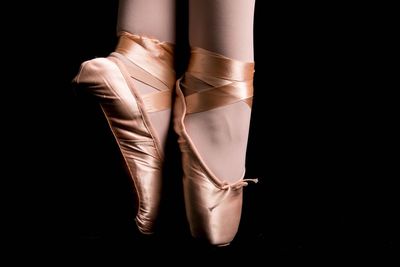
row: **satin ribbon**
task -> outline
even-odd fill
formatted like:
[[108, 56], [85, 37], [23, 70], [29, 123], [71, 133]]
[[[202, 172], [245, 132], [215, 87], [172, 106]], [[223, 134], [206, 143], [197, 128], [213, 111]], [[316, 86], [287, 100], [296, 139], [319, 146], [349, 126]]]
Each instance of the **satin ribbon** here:
[[[171, 107], [172, 89], [174, 88], [175, 80], [175, 72], [173, 66], [173, 51], [174, 47], [172, 44], [165, 42], [161, 42], [157, 40], [135, 35], [125, 32], [121, 32], [119, 35], [119, 41], [115, 51], [114, 55], [126, 63], [125, 66], [131, 77], [148, 85], [160, 91], [141, 96], [147, 112], [154, 112], [163, 110]], [[119, 56], [118, 54], [123, 55], [123, 57]]]
[[181, 83], [181, 87], [184, 91], [187, 108], [187, 114], [200, 112], [227, 105], [241, 101], [245, 101], [251, 108], [252, 103], [253, 91], [254, 62], [243, 62], [225, 57], [201, 48], [196, 47], [191, 50], [191, 57], [188, 68], [184, 78]]

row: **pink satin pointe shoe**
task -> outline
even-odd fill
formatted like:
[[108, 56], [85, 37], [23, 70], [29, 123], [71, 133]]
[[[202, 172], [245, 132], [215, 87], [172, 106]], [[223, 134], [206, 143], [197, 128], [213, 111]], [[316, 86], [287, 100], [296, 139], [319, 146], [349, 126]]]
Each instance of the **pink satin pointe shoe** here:
[[[116, 51], [106, 58], [97, 58], [83, 63], [78, 74], [73, 81], [77, 86], [95, 97], [99, 104], [107, 120], [111, 130], [119, 147], [133, 183], [138, 202], [137, 213], [135, 220], [138, 228], [144, 234], [152, 234], [158, 213], [160, 201], [162, 178], [163, 149], [164, 145], [156, 135], [154, 127], [150, 121], [149, 114], [171, 108], [171, 98], [175, 80], [175, 73], [173, 69], [173, 46], [167, 43], [123, 32], [120, 36]], [[158, 90], [151, 93], [141, 95], [133, 83], [133, 78]]]
[[[236, 235], [240, 221], [242, 205], [242, 189], [250, 182], [257, 182], [257, 179], [243, 179], [244, 171], [242, 178], [235, 182], [229, 183], [217, 177], [205, 163], [189, 134], [185, 125], [185, 117], [189, 114], [207, 111], [218, 108], [223, 108], [229, 105], [243, 101], [251, 108], [253, 93], [253, 83], [254, 63], [240, 62], [200, 48], [192, 48], [192, 54], [188, 69], [184, 77], [177, 81], [176, 88], [176, 99], [174, 109], [174, 128], [179, 137], [178, 141], [182, 152], [183, 180], [186, 213], [190, 228], [193, 237], [206, 240], [210, 244], [220, 246], [229, 245]], [[207, 87], [207, 90], [194, 90], [200, 87]]]

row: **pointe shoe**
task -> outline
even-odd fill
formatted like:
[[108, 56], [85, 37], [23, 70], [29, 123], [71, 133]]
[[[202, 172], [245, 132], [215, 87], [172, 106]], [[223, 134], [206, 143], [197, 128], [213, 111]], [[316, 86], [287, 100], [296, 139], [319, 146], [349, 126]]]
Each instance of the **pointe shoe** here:
[[[205, 240], [212, 245], [222, 246], [229, 245], [236, 235], [240, 221], [242, 205], [242, 188], [250, 182], [257, 182], [257, 179], [243, 179], [244, 173], [241, 179], [233, 183], [229, 183], [218, 178], [205, 164], [189, 135], [185, 127], [184, 121], [187, 114], [205, 111], [243, 101], [251, 107], [253, 92], [253, 83], [254, 63], [246, 63], [233, 60], [200, 48], [193, 48], [188, 70], [183, 78], [178, 80], [176, 86], [176, 97], [174, 109], [174, 128], [179, 137], [178, 141], [182, 154], [183, 178], [184, 194], [186, 213], [192, 236], [196, 238]], [[206, 90], [197, 91], [193, 89], [200, 84], [205, 84], [210, 87]]]
[[[145, 234], [151, 234], [154, 230], [154, 226], [158, 213], [160, 201], [162, 179], [163, 147], [156, 135], [149, 118], [149, 113], [164, 110], [171, 107], [172, 88], [175, 82], [175, 73], [173, 69], [173, 48], [171, 44], [159, 42], [159, 41], [121, 32], [116, 51], [106, 58], [97, 58], [83, 63], [78, 74], [73, 81], [76, 86], [92, 95], [100, 105], [122, 154], [123, 158], [134, 184], [134, 191], [137, 197], [137, 214], [135, 220], [139, 231]], [[133, 84], [132, 79], [138, 80], [160, 90], [156, 92], [144, 95], [140, 94]]]

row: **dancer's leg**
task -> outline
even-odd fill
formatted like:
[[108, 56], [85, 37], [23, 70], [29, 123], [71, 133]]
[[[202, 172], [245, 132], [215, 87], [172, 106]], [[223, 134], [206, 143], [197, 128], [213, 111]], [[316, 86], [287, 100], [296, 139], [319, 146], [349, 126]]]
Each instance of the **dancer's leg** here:
[[119, 6], [117, 32], [124, 31], [131, 33], [156, 39], [163, 42], [175, 43], [175, 0], [119, 0]]
[[190, 0], [189, 29], [190, 45], [200, 47], [223, 55], [227, 57], [243, 61], [253, 61], [253, 21], [255, 0]]
[[[237, 181], [243, 177], [245, 166], [245, 160], [251, 109], [245, 102], [241, 101], [236, 103], [205, 111], [189, 114], [185, 117], [185, 124], [188, 133], [206, 164], [216, 176], [223, 180], [231, 183]], [[255, 0], [189, 0], [190, 46], [199, 47], [239, 61], [248, 62], [253, 62], [253, 21]], [[196, 91], [210, 88], [207, 86], [189, 88]]]
[[170, 117], [172, 91], [175, 84], [175, 76], [173, 58], [174, 22], [174, 0], [120, 0], [118, 29], [119, 41], [115, 51], [106, 58], [96, 58], [82, 63], [79, 73], [73, 80], [76, 87], [89, 94], [99, 103], [119, 147], [129, 174], [133, 181], [133, 185], [137, 198], [137, 207], [136, 222], [139, 230], [146, 234], [152, 233], [158, 214], [161, 194], [162, 180], [162, 168], [164, 156], [163, 150]]
[[[159, 40], [159, 41], [175, 44], [175, 0], [119, 0], [119, 6], [117, 32], [125, 31], [133, 34]], [[150, 113], [149, 117], [161, 143], [164, 145], [169, 125], [171, 109]], [[141, 93], [145, 94], [154, 92], [157, 90], [152, 87], [137, 80], [133, 80], [135, 85]]]

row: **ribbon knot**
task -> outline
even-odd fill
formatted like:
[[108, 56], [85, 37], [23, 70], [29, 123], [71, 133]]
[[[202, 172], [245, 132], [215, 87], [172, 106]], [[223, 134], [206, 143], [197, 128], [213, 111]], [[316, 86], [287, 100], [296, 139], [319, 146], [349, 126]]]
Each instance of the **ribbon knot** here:
[[238, 181], [238, 182], [231, 184], [226, 183], [228, 182], [224, 182], [224, 185], [220, 188], [223, 190], [225, 190], [225, 192], [223, 196], [216, 204], [209, 208], [210, 212], [222, 203], [228, 196], [231, 190], [237, 190], [248, 185], [249, 182], [258, 183], [258, 179], [256, 178], [254, 179], [244, 179]]

